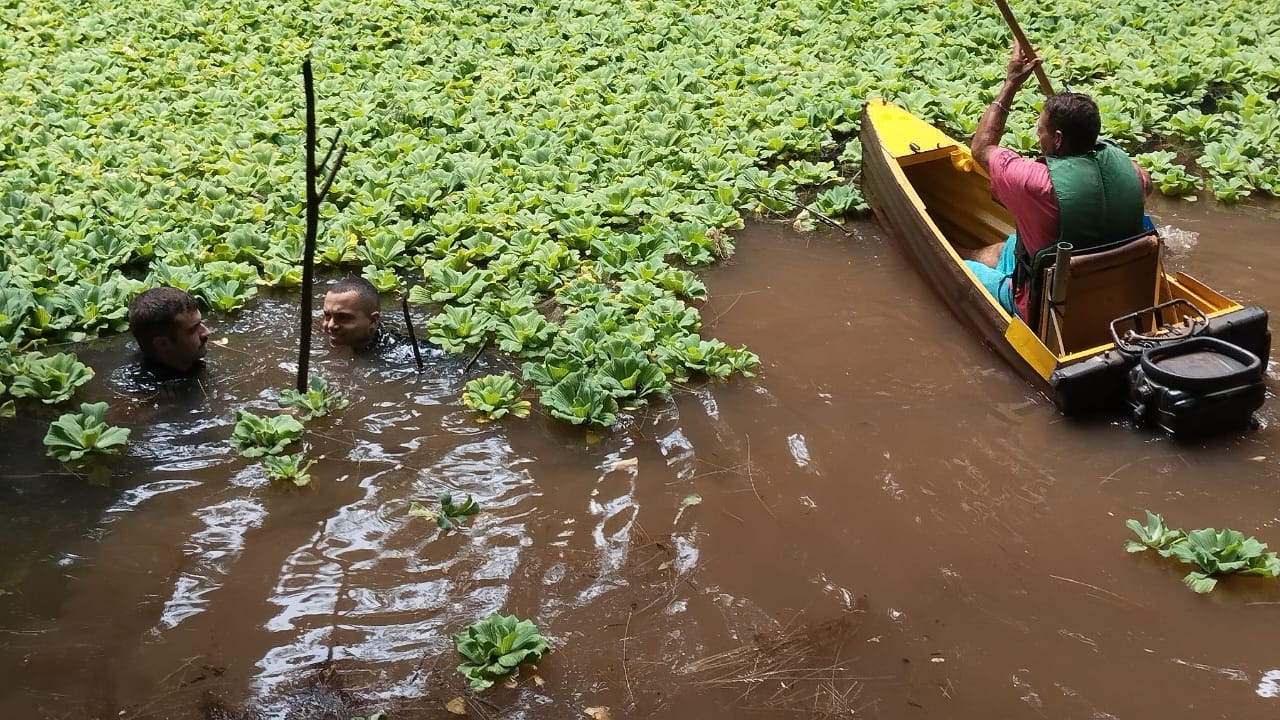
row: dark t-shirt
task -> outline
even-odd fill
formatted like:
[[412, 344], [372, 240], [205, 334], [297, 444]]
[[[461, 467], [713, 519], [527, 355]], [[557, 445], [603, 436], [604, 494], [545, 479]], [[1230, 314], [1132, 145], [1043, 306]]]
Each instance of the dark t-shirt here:
[[[411, 340], [398, 332], [379, 325], [371, 342], [354, 351], [359, 354], [378, 357], [389, 364], [416, 366], [416, 361]], [[446, 354], [443, 350], [427, 342], [419, 341], [418, 348], [424, 362], [443, 358]]]
[[187, 394], [198, 387], [206, 367], [205, 360], [199, 360], [187, 371], [183, 372], [144, 358], [140, 358], [115, 370], [111, 377], [111, 383], [127, 394], [137, 396], [179, 397]]

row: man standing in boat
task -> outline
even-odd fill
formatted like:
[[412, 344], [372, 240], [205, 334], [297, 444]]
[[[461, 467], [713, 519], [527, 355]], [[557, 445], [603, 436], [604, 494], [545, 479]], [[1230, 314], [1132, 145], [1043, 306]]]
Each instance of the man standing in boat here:
[[980, 119], [971, 142], [972, 157], [989, 174], [992, 196], [1013, 215], [1017, 231], [1004, 242], [962, 253], [970, 270], [1007, 311], [1027, 319], [1031, 262], [1038, 252], [1069, 241], [1078, 252], [1138, 235], [1145, 229], [1144, 198], [1151, 190], [1150, 178], [1115, 145], [1098, 139], [1101, 123], [1098, 109], [1091, 97], [1066, 91], [1048, 96], [1035, 126], [1042, 155], [1033, 161], [999, 145], [1015, 94], [1040, 63], [1039, 59], [1028, 60], [1020, 44], [1015, 43], [1008, 62], [1005, 80]]

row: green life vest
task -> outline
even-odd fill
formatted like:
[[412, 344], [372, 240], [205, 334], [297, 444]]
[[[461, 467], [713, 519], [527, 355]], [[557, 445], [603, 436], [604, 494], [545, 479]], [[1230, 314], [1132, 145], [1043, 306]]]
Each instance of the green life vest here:
[[[1141, 181], [1130, 159], [1118, 146], [1104, 140], [1086, 154], [1071, 156], [1046, 156], [1041, 159], [1046, 163], [1059, 210], [1057, 242], [1069, 242], [1076, 253], [1113, 244], [1143, 232], [1144, 205]], [[1015, 286], [1031, 282], [1032, 269], [1041, 255], [1054, 252], [1054, 244], [1042, 249], [1032, 259], [1022, 242], [1015, 245], [1016, 270], [1014, 280]]]
[[1059, 208], [1058, 242], [1070, 242], [1077, 252], [1104, 245], [1139, 234], [1143, 228], [1143, 193], [1140, 179], [1129, 157], [1114, 144], [1103, 142], [1084, 155], [1062, 157], [1046, 156], [1049, 175]]

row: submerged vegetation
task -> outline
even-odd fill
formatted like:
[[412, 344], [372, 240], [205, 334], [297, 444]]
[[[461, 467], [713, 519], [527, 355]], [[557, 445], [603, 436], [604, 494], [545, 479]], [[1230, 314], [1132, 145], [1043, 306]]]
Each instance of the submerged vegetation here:
[[455, 529], [465, 518], [477, 514], [481, 509], [478, 503], [469, 494], [465, 500], [455, 504], [450, 493], [441, 493], [438, 497], [439, 510], [434, 510], [428, 506], [418, 502], [411, 502], [409, 509], [409, 515], [430, 518], [435, 520], [439, 529], [446, 531]]
[[[412, 284], [411, 299], [432, 311], [423, 336], [456, 353], [493, 345], [524, 362], [524, 375], [553, 417], [607, 426], [623, 407], [666, 392], [670, 381], [752, 372], [756, 356], [700, 335], [703, 286], [691, 270], [728, 256], [746, 213], [791, 215], [797, 205], [834, 217], [866, 209], [857, 187], [859, 109], [866, 96], [886, 96], [959, 135], [968, 136], [1003, 71], [1009, 33], [991, 3], [782, 1], [496, 2], [480, 6], [442, 2], [154, 2], [0, 2], [0, 98], [7, 110], [0, 141], [0, 344], [16, 354], [123, 329], [127, 302], [140, 287], [164, 284], [189, 290], [212, 312], [228, 313], [252, 301], [259, 286], [296, 287], [303, 234], [300, 61], [315, 57], [322, 117], [342, 129], [350, 150], [323, 209], [318, 264], [362, 273], [383, 289]], [[1182, 195], [1204, 188], [1223, 201], [1280, 190], [1280, 21], [1242, 0], [1187, 5], [1163, 0], [1097, 3], [1069, 0], [1023, 18], [1058, 86], [1095, 93], [1103, 110], [1104, 131], [1136, 153], [1162, 191]], [[8, 394], [60, 402], [70, 396], [31, 361], [2, 372]], [[1034, 148], [1035, 95], [1029, 90], [1020, 96], [1010, 128], [1015, 146]]]

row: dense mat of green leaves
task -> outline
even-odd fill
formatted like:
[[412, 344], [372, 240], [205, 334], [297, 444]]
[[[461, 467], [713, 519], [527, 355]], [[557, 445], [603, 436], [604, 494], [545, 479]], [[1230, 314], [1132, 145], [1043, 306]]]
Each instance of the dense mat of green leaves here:
[[[885, 95], [967, 137], [1001, 76], [1010, 37], [993, 4], [965, 1], [707, 0], [412, 2], [117, 0], [0, 0], [0, 102], [6, 110], [0, 134], [0, 341], [16, 349], [121, 330], [127, 300], [145, 283], [187, 287], [213, 310], [231, 311], [253, 298], [257, 285], [295, 286], [303, 234], [300, 61], [308, 51], [315, 59], [322, 124], [342, 127], [351, 149], [324, 209], [318, 263], [359, 270], [386, 290], [406, 278], [420, 284], [413, 297], [438, 312], [426, 334], [456, 352], [490, 342], [526, 360], [526, 378], [545, 392], [572, 373], [573, 393], [606, 418], [613, 399], [602, 363], [583, 353], [561, 374], [563, 356], [616, 341], [674, 378], [751, 368], [755, 356], [697, 337], [699, 322], [682, 311], [706, 291], [688, 270], [729, 254], [742, 213], [790, 210], [797, 188], [827, 186], [855, 172], [860, 149], [849, 138], [865, 96]], [[1097, 95], [1106, 132], [1142, 155], [1162, 190], [1183, 194], [1204, 185], [1222, 199], [1280, 191], [1280, 20], [1245, 0], [1060, 2], [1018, 3], [1019, 14], [1057, 84]], [[1024, 150], [1033, 147], [1034, 88], [1020, 95], [1008, 138]], [[606, 318], [604, 337], [569, 339], [584, 308]], [[817, 202], [820, 208], [853, 208], [859, 201], [844, 189]]]

